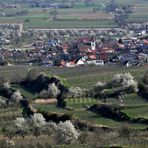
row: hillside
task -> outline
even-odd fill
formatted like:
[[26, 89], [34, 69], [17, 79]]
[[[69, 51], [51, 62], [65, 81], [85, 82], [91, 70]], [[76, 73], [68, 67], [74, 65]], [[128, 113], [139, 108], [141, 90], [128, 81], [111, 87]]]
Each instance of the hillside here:
[[[1, 83], [5, 81], [11, 82], [11, 88], [6, 90], [10, 93], [19, 90], [22, 96], [29, 101], [29, 107], [20, 109], [20, 106], [16, 105], [12, 102], [9, 106], [1, 107], [1, 114], [0, 112], [1, 120], [0, 132], [1, 134], [0, 142], [2, 145], [4, 138], [9, 139], [11, 136], [13, 140], [17, 147], [21, 147], [25, 142], [28, 146], [43, 145], [41, 146], [50, 145], [55, 145], [51, 136], [46, 134], [42, 135], [42, 134], [36, 137], [32, 132], [30, 136], [27, 133], [22, 140], [21, 134], [16, 136], [15, 137], [14, 130], [16, 130], [11, 127], [14, 123], [14, 119], [24, 116], [24, 113], [30, 108], [31, 110], [26, 114], [35, 112], [42, 113], [46, 120], [50, 122], [51, 120], [56, 122], [60, 120], [60, 121], [71, 120], [74, 125], [81, 131], [81, 136], [87, 135], [87, 139], [93, 136], [92, 142], [97, 145], [123, 145], [128, 146], [129, 144], [133, 146], [140, 146], [145, 147], [147, 144], [147, 140], [148, 132], [147, 134], [148, 111], [148, 102], [136, 93], [129, 93], [121, 95], [122, 102], [116, 98], [107, 98], [105, 101], [99, 98], [95, 98], [85, 95], [81, 96], [81, 93], [76, 93], [77, 97], [71, 96], [64, 98], [67, 106], [66, 108], [58, 108], [54, 101], [53, 104], [37, 103], [33, 100], [40, 99], [39, 92], [53, 81], [56, 84], [57, 88], [63, 91], [60, 87], [61, 84], [67, 88], [76, 87], [86, 88], [91, 90], [95, 84], [99, 81], [109, 83], [111, 82], [114, 75], [118, 73], [129, 72], [136, 78], [136, 80], [140, 81], [147, 69], [146, 67], [134, 67], [129, 69], [122, 67], [103, 67], [93, 66], [74, 68], [50, 68], [32, 67], [18, 66], [16, 67], [1, 67]], [[78, 147], [84, 147], [85, 145], [93, 147], [92, 143], [90, 143], [85, 139], [81, 137], [78, 141]], [[98, 142], [99, 135], [95, 132], [96, 130], [109, 138], [105, 138]], [[37, 78], [38, 72], [46, 73], [47, 77], [43, 77]], [[25, 82], [27, 76], [28, 81], [26, 86], [21, 84], [22, 79]], [[57, 82], [58, 78], [56, 77], [53, 80], [53, 76], [56, 76], [60, 77], [60, 86]], [[112, 139], [114, 136], [118, 138], [118, 141]], [[6, 129], [9, 124], [9, 133]], [[117, 135], [122, 131], [123, 132], [121, 135]], [[129, 136], [127, 139], [123, 136]], [[31, 142], [34, 138], [34, 141], [31, 145]], [[68, 146], [72, 148], [72, 144]], [[32, 85], [31, 89], [28, 88]], [[30, 77], [33, 80], [29, 80]], [[131, 135], [134, 135], [134, 139]], [[5, 76], [3, 75], [5, 72]], [[23, 105], [21, 102], [21, 106]], [[137, 143], [137, 139], [139, 139]]]

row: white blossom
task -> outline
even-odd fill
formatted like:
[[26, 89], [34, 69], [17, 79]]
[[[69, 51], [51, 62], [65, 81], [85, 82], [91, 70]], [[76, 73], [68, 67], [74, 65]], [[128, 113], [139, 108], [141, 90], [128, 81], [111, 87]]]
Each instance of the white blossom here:
[[42, 114], [38, 113], [35, 113], [31, 118], [31, 120], [35, 127], [40, 127], [46, 124], [45, 118], [44, 118]]
[[72, 121], [64, 121], [66, 122], [61, 122], [58, 124], [57, 125], [55, 129], [55, 133], [54, 138], [56, 142], [56, 143], [61, 144], [69, 144], [73, 142], [77, 139], [78, 139], [79, 135], [79, 134], [72, 123], [70, 122]]
[[35, 113], [31, 118], [27, 118], [27, 119], [20, 117], [15, 120], [15, 123], [18, 128], [24, 128], [28, 126], [31, 126], [32, 128], [32, 125], [36, 127], [40, 127], [46, 124], [46, 122], [42, 114], [38, 113]]
[[137, 92], [138, 90], [138, 88], [136, 80], [134, 80], [134, 78], [130, 73], [126, 73], [124, 74], [118, 74], [114, 75], [113, 81], [112, 82], [114, 86], [117, 86], [125, 88], [130, 88], [134, 91]]
[[99, 81], [98, 81], [96, 85], [97, 86], [105, 86], [106, 84], [107, 83], [103, 83]]
[[52, 83], [51, 85], [50, 83], [47, 90], [42, 90], [40, 93], [40, 97], [46, 98], [51, 97], [55, 98], [60, 94], [60, 90], [56, 87], [55, 83]]
[[70, 96], [75, 97], [79, 97], [83, 96], [84, 92], [80, 87], [71, 87], [69, 90], [69, 92]]
[[25, 118], [21, 117], [20, 117], [16, 119], [15, 122], [16, 126], [19, 128], [24, 128], [24, 124], [25, 126], [26, 124], [27, 123]]
[[0, 97], [0, 106], [3, 106], [7, 104], [6, 100], [5, 99]]
[[16, 143], [12, 140], [6, 140], [6, 144], [9, 146], [14, 146], [15, 144]]
[[19, 90], [16, 91], [12, 94], [11, 99], [18, 102], [19, 101], [23, 99], [23, 98]]
[[11, 86], [9, 82], [5, 82], [7, 83], [3, 83], [3, 87], [6, 88], [10, 88]]

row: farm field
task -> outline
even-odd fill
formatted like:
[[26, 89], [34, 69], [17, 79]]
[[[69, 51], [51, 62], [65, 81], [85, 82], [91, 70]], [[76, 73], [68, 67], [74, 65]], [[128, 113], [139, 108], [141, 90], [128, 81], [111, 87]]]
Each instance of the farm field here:
[[99, 81], [103, 82], [110, 81], [115, 74], [120, 73], [125, 73], [130, 72], [135, 78], [140, 79], [147, 70], [147, 67], [133, 67], [129, 68], [117, 66], [102, 66], [104, 67], [96, 66], [87, 66], [68, 68], [64, 68], [55, 67], [51, 68], [39, 67], [19, 66], [15, 66], [9, 67], [10, 66], [0, 67], [1, 72], [0, 73], [0, 78], [1, 78], [0, 82], [4, 81], [3, 80], [7, 81], [7, 80], [11, 82], [15, 81], [19, 81], [20, 79], [24, 79], [26, 76], [28, 71], [32, 69], [38, 72], [43, 71], [41, 72], [45, 73], [50, 76], [57, 76], [67, 81], [68, 85], [76, 87], [89, 88], [95, 85]]
[[[117, 27], [117, 24], [113, 21], [114, 15], [112, 14], [106, 13], [103, 11], [101, 11], [102, 7], [102, 3], [105, 5], [110, 1], [108, 0], [104, 1], [96, 2], [92, 5], [87, 7], [84, 3], [78, 3], [73, 7], [75, 8], [59, 9], [57, 11], [57, 16], [58, 20], [52, 20], [53, 16], [50, 12], [53, 10], [51, 8], [47, 9], [41, 8], [32, 8], [27, 5], [22, 5], [17, 11], [23, 10], [27, 10], [28, 14], [20, 16], [12, 17], [6, 17], [0, 16], [0, 23], [23, 23], [24, 25], [24, 29], [39, 28], [53, 29], [64, 28], [105, 28], [103, 27], [112, 28]], [[128, 19], [129, 22], [147, 22], [148, 20], [148, 2], [143, 0], [136, 0], [136, 4], [134, 0], [126, 1], [121, 0], [117, 0], [117, 3], [125, 5], [128, 3], [134, 6], [133, 14], [130, 15]], [[9, 14], [10, 13], [17, 10], [9, 9], [4, 11], [4, 12]], [[100, 10], [96, 12], [92, 10], [96, 8]]]

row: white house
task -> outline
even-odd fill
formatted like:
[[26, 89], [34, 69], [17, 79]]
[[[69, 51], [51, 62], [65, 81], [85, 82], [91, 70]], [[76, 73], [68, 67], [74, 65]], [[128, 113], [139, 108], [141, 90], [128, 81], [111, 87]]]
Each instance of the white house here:
[[81, 66], [85, 64], [84, 63], [85, 61], [81, 59], [80, 58], [76, 64], [77, 66]]

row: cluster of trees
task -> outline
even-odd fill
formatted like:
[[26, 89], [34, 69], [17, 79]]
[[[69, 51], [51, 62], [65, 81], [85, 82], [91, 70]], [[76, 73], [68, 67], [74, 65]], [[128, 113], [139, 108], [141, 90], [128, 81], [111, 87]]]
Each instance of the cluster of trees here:
[[141, 96], [145, 99], [148, 99], [148, 73], [147, 71], [141, 81], [136, 81], [136, 79], [129, 73], [123, 73], [114, 75], [114, 76], [111, 81], [110, 81], [106, 83], [98, 82], [97, 83], [93, 88], [89, 89], [83, 89], [79, 87], [73, 87], [69, 88], [69, 92], [68, 97], [71, 98], [84, 98], [88, 97], [93, 98], [100, 98], [104, 99], [111, 98], [121, 99], [121, 96], [125, 94], [136, 94]]
[[46, 121], [42, 114], [38, 113], [35, 113], [35, 114], [30, 117], [32, 118], [26, 118], [20, 117], [15, 120], [12, 125], [7, 125], [3, 130], [3, 131], [7, 137], [8, 136], [11, 140], [14, 136], [18, 135], [23, 137], [24, 139], [26, 136], [33, 135], [37, 137], [43, 134], [52, 136], [55, 143], [58, 144], [69, 144], [74, 142], [78, 139], [80, 134], [75, 128], [71, 121], [68, 120], [64, 122], [55, 123], [53, 122], [46, 122]]
[[40, 95], [41, 98], [56, 98], [60, 93], [60, 91], [55, 84], [56, 83], [52, 83], [48, 85], [48, 89], [46, 91], [45, 89], [41, 91], [39, 95]]
[[[62, 108], [66, 106], [65, 98], [67, 97], [68, 93], [68, 89], [62, 82], [58, 77], [50, 77], [44, 74], [39, 74], [39, 76], [36, 76], [34, 79], [30, 78], [30, 76], [26, 78], [27, 79], [21, 82], [21, 86], [25, 88], [35, 94], [35, 93], [39, 95], [39, 97], [46, 99], [53, 98], [57, 99], [57, 105], [58, 107], [62, 107]], [[28, 74], [31, 75], [33, 74]]]
[[85, 90], [80, 88], [81, 87], [73, 87], [69, 88], [69, 97], [73, 98], [77, 98], [82, 97], [85, 95]]
[[129, 5], [124, 6], [126, 5], [121, 6], [123, 5], [118, 5], [115, 0], [111, 0], [107, 6], [106, 5], [105, 11], [108, 12], [113, 12], [115, 14], [115, 18], [114, 19], [116, 23], [117, 23], [119, 27], [123, 26], [127, 24], [127, 20], [129, 16], [129, 13], [130, 15], [133, 11], [132, 7], [133, 6]]
[[27, 15], [28, 14], [28, 10], [21, 10], [19, 11], [15, 11], [17, 12], [12, 11], [8, 13], [4, 13], [6, 14], [3, 16], [9, 17], [20, 16]]
[[136, 80], [134, 78], [130, 73], [126, 73], [122, 74], [122, 73], [120, 74], [116, 74], [111, 81], [107, 83], [97, 82], [97, 83], [93, 88], [89, 89], [82, 89], [78, 87], [73, 87], [69, 89], [69, 97], [76, 98], [86, 97], [95, 98], [100, 98], [104, 99], [109, 98], [119, 98], [121, 95], [131, 93], [137, 93], [139, 91], [138, 88], [138, 84]]
[[113, 79], [111, 79], [113, 80], [107, 83], [101, 83], [101, 82], [97, 84], [94, 88], [92, 92], [95, 98], [105, 98], [103, 99], [108, 98], [118, 98], [120, 95], [130, 93], [137, 93], [138, 91], [138, 84], [136, 80], [134, 78], [130, 73], [127, 73], [123, 74], [118, 74], [114, 75]]
[[144, 76], [142, 80], [139, 85], [139, 94], [144, 97], [144, 98], [148, 100], [148, 71], [147, 71]]
[[[125, 35], [127, 33], [123, 31], [122, 33], [114, 30], [107, 31], [103, 30], [67, 30], [51, 30], [53, 31], [37, 30], [34, 29], [30, 30], [21, 30], [21, 25], [17, 24], [6, 24], [4, 25], [0, 25], [0, 41], [1, 43], [1, 39], [5, 39], [5, 43], [8, 39], [9, 43], [9, 44], [13, 44], [20, 45], [26, 43], [30, 44], [31, 43], [38, 40], [45, 41], [46, 41], [50, 38], [58, 38], [62, 36], [62, 40], [63, 40], [68, 37], [73, 36], [84, 36], [89, 34], [92, 35], [96, 35], [101, 37], [102, 36], [108, 37], [109, 36], [119, 35], [121, 34]], [[30, 21], [30, 19], [26, 19], [25, 22], [25, 23], [29, 23]], [[56, 12], [52, 12], [53, 14], [53, 18], [55, 17], [54, 14]]]
[[84, 0], [85, 5], [88, 6], [92, 4], [92, 0]]
[[18, 32], [19, 34], [20, 29], [20, 25], [18, 24], [0, 24], [0, 33], [1, 37], [9, 39], [17, 35]]
[[11, 87], [9, 83], [7, 82], [2, 84], [1, 83], [0, 90], [0, 96], [1, 94], [0, 102], [0, 106], [4, 107], [8, 107], [8, 106], [17, 104], [17, 103], [23, 99], [23, 97], [20, 92], [19, 90], [15, 90], [12, 88]]
[[52, 16], [53, 20], [57, 20], [58, 19], [57, 14], [58, 16], [58, 12], [57, 8], [53, 8], [51, 12], [50, 10], [50, 15]]

